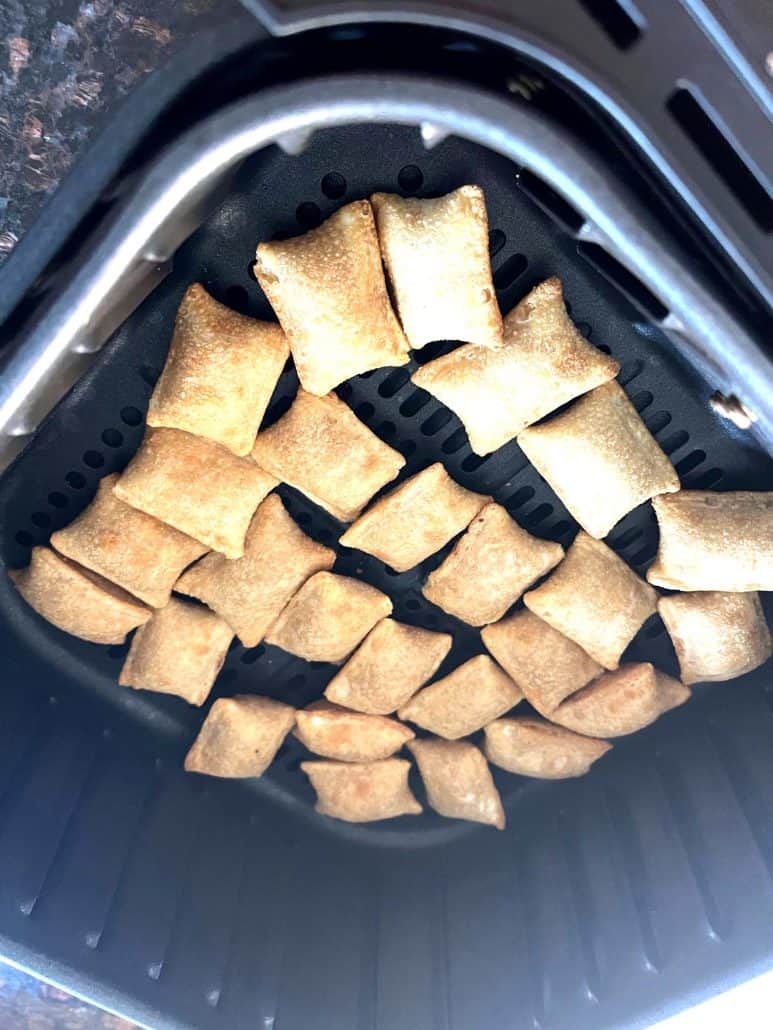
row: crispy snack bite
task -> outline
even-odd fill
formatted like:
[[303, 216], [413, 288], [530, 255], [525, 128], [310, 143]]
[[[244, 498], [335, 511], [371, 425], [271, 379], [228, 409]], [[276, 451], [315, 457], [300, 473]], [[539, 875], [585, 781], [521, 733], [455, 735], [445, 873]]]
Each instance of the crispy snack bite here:
[[317, 795], [315, 809], [318, 813], [349, 822], [362, 823], [392, 818], [402, 815], [416, 815], [422, 813], [422, 808], [408, 787], [409, 760], [395, 758], [387, 759], [368, 763], [350, 763], [324, 760], [303, 762], [300, 769], [307, 774]]
[[295, 735], [309, 750], [320, 756], [346, 762], [369, 762], [389, 758], [403, 747], [406, 742], [413, 739], [415, 734], [396, 720], [374, 715], [369, 715], [344, 709], [325, 700], [319, 700], [298, 711]]
[[431, 738], [412, 741], [408, 746], [416, 759], [430, 806], [442, 816], [467, 820], [494, 826], [501, 831], [505, 826], [505, 815], [499, 793], [493, 781], [489, 767], [481, 751], [471, 743], [464, 741], [453, 741]]
[[269, 698], [254, 696], [238, 696], [215, 700], [193, 745], [187, 754], [184, 765], [186, 771], [228, 778], [260, 777], [271, 763], [295, 721], [295, 712], [292, 707]]
[[485, 729], [485, 754], [489, 762], [513, 774], [544, 779], [560, 779], [576, 777], [586, 774], [593, 763], [612, 748], [607, 741], [578, 734], [544, 720], [526, 716], [494, 720]]

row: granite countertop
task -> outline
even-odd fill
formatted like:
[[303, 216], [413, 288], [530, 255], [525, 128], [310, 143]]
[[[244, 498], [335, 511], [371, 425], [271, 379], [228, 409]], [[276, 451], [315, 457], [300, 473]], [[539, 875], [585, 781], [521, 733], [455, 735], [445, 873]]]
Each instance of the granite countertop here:
[[235, 0], [0, 0], [0, 249], [0, 262], [6, 257], [36, 217], [46, 198], [57, 188], [93, 135], [104, 125], [128, 91], [203, 28], [219, 21], [238, 6]]

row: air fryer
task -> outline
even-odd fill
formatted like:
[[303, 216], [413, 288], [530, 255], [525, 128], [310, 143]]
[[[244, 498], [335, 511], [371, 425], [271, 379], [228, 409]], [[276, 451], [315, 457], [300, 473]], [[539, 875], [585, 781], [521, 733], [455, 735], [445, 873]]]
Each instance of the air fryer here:
[[[504, 312], [544, 277], [558, 275], [579, 330], [622, 363], [619, 381], [689, 488], [773, 490], [771, 378], [765, 339], [771, 197], [733, 141], [691, 131], [699, 90], [683, 86], [701, 61], [708, 79], [738, 82], [699, 25], [678, 5], [583, 3], [567, 0], [560, 15], [534, 4], [454, 10], [444, 5], [363, 8], [255, 5], [266, 29], [246, 13], [141, 89], [93, 149], [0, 274], [5, 285], [0, 420], [1, 560], [12, 569], [88, 503], [102, 477], [125, 466], [140, 442], [148, 399], [165, 357], [176, 309], [187, 285], [198, 280], [228, 306], [263, 319], [272, 313], [250, 269], [256, 242], [309, 229], [345, 203], [381, 190], [431, 197], [472, 181], [486, 190], [495, 287]], [[766, 667], [735, 682], [698, 685], [690, 703], [624, 741], [582, 780], [539, 783], [494, 771], [509, 820], [504, 833], [426, 813], [372, 826], [349, 826], [314, 814], [312, 790], [299, 768], [304, 749], [290, 737], [263, 778], [236, 783], [186, 775], [180, 766], [205, 714], [176, 699], [120, 689], [115, 681], [127, 647], [99, 647], [66, 636], [28, 610], [2, 576], [2, 685], [0, 693], [0, 955], [151, 1028], [503, 1030], [643, 1025], [770, 966], [773, 955], [773, 827], [771, 811], [773, 704]], [[457, 416], [410, 382], [411, 371], [450, 345], [440, 342], [422, 350], [408, 367], [366, 372], [337, 391], [365, 424], [406, 457], [405, 476], [439, 460], [461, 485], [496, 498], [524, 528], [568, 546], [578, 526], [513, 441], [484, 459], [473, 454]], [[319, 697], [333, 670], [265, 646], [233, 645], [210, 698], [261, 693], [301, 705]], [[387, 591], [400, 621], [454, 633], [447, 669], [483, 650], [478, 633], [425, 602], [420, 583], [437, 558], [399, 576], [374, 558], [341, 550], [335, 568]], [[638, 573], [646, 571], [658, 544], [652, 506], [643, 505], [618, 524], [608, 542]], [[343, 528], [300, 494], [283, 485], [279, 493], [295, 520], [315, 539], [332, 545]], [[676, 672], [675, 658], [662, 622], [653, 616], [625, 654]], [[656, 119], [640, 71], [655, 47], [673, 74]], [[271, 422], [287, 409], [298, 383], [291, 365], [283, 373], [266, 417]], [[746, 88], [738, 124], [753, 151], [757, 98]]]

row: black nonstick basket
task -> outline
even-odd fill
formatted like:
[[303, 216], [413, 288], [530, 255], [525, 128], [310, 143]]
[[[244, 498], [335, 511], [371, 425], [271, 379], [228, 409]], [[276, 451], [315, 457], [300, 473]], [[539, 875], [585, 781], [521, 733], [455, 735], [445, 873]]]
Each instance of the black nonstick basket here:
[[[509, 820], [505, 833], [426, 814], [356, 827], [315, 815], [300, 744], [290, 738], [261, 780], [230, 782], [183, 774], [181, 761], [205, 714], [177, 699], [118, 688], [116, 678], [127, 648], [91, 645], [62, 634], [26, 608], [4, 576], [0, 581], [0, 955], [150, 1027], [286, 1030], [486, 1030], [638, 1026], [768, 967], [773, 959], [773, 694], [769, 667], [730, 683], [697, 685], [691, 702], [616, 747], [581, 781], [537, 782], [493, 771]], [[278, 40], [246, 39], [263, 75], [329, 47], [325, 62], [355, 69], [388, 39], [406, 40], [404, 60], [438, 64], [437, 74], [337, 76], [300, 81], [297, 66], [256, 85], [232, 36], [217, 60], [209, 121], [198, 126], [189, 109], [206, 104], [207, 89], [193, 80], [128, 149], [102, 192], [104, 207], [77, 228], [82, 249], [61, 248], [7, 320], [0, 400], [16, 408], [4, 431], [26, 445], [0, 479], [0, 554], [7, 569], [26, 564], [30, 550], [87, 505], [101, 477], [125, 466], [140, 442], [148, 399], [163, 365], [177, 306], [188, 284], [200, 280], [219, 301], [255, 317], [273, 316], [250, 270], [256, 242], [308, 230], [343, 204], [379, 190], [431, 197], [472, 181], [486, 190], [495, 286], [503, 312], [545, 277], [560, 276], [572, 316], [586, 337], [621, 361], [620, 382], [688, 488], [773, 490], [773, 466], [763, 446], [765, 418], [750, 433], [717, 413], [716, 406], [748, 425], [748, 410], [734, 398], [709, 399], [752, 367], [756, 397], [770, 374], [752, 328], [764, 307], [757, 292], [691, 236], [690, 218], [661, 197], [676, 239], [639, 215], [653, 188], [609, 145], [610, 176], [598, 194], [591, 150], [604, 149], [605, 121], [527, 65], [518, 65], [473, 37], [402, 28], [394, 38], [357, 26]], [[460, 484], [495, 498], [530, 532], [569, 545], [578, 527], [514, 442], [484, 459], [473, 454], [458, 418], [409, 380], [415, 364], [355, 376], [336, 391], [362, 421], [407, 458], [403, 477], [439, 460]], [[420, 584], [447, 551], [400, 575], [363, 553], [340, 548], [335, 569], [387, 591], [400, 621], [453, 633], [455, 644], [440, 673], [483, 650], [478, 633], [425, 601]], [[301, 661], [273, 647], [234, 645], [210, 697], [262, 693], [300, 706], [320, 696], [335, 667]], [[608, 543], [641, 574], [658, 546], [655, 516], [646, 504], [618, 524]], [[313, 538], [332, 546], [344, 528], [296, 491], [278, 488], [292, 516]], [[624, 656], [676, 672], [675, 656], [659, 617], [650, 619]], [[288, 363], [266, 416], [267, 424], [287, 410], [298, 384]], [[545, 164], [553, 137], [565, 143], [575, 194]], [[623, 249], [611, 257], [615, 228], [587, 216], [591, 200], [615, 215]], [[560, 112], [576, 111], [575, 128], [587, 126], [584, 150], [560, 127]], [[482, 82], [461, 86], [454, 70], [465, 52]], [[637, 276], [618, 258], [627, 245], [642, 256]], [[440, 342], [417, 354], [423, 363], [454, 345]], [[160, 138], [185, 109], [180, 136]], [[182, 181], [178, 210], [161, 209]], [[231, 140], [227, 171], [214, 159]], [[120, 264], [134, 232], [142, 244]], [[700, 332], [715, 328], [714, 352]]]

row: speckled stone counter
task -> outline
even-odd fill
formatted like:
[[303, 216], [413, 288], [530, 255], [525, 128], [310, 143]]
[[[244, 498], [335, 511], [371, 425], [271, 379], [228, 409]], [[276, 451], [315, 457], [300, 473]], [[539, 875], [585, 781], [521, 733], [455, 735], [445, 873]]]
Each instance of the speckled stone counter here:
[[66, 175], [91, 137], [111, 118], [124, 96], [142, 77], [158, 67], [202, 29], [222, 19], [237, 8], [237, 0], [39, 0], [0, 0], [0, 261], [7, 256], [35, 218], [44, 202]]

